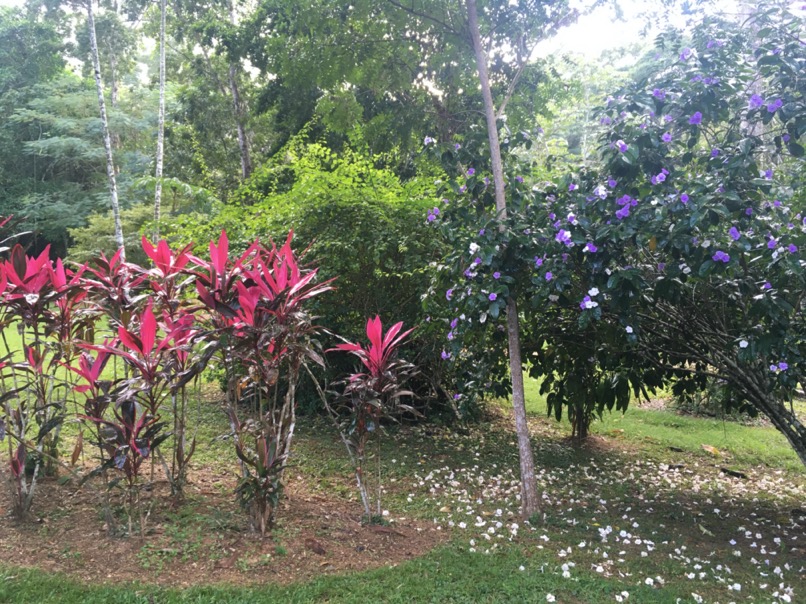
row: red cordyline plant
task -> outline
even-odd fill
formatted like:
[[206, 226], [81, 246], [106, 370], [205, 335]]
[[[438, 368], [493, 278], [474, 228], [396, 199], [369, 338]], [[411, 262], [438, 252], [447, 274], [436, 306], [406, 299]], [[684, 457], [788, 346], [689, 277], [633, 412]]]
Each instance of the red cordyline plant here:
[[[403, 397], [414, 395], [402, 386], [416, 372], [413, 365], [396, 357], [397, 350], [414, 328], [402, 332], [403, 322], [395, 323], [384, 336], [380, 316], [367, 321], [366, 332], [369, 343], [367, 347], [354, 343], [343, 343], [331, 350], [350, 352], [359, 358], [365, 370], [351, 375], [342, 382], [343, 389], [335, 409], [324, 399], [329, 412], [334, 419], [354, 468], [357, 483], [367, 523], [382, 521], [381, 495], [382, 489], [380, 466], [381, 421], [385, 419], [397, 420], [403, 413], [418, 414], [414, 408], [399, 401]], [[371, 473], [367, 471], [368, 455], [367, 448], [373, 432], [376, 436], [377, 492], [374, 514], [368, 482]]]
[[[241, 463], [242, 475], [237, 491], [241, 504], [248, 510], [253, 528], [263, 533], [272, 526], [283, 485], [283, 472], [290, 453], [296, 421], [296, 388], [301, 368], [309, 361], [323, 363], [315, 337], [319, 331], [304, 307], [308, 300], [331, 289], [330, 282], [319, 283], [315, 281], [317, 270], [302, 269], [291, 246], [293, 232], [282, 246], [264, 246], [256, 241], [237, 260], [229, 260], [227, 235], [223, 232], [217, 244], [210, 243], [210, 262], [195, 259], [200, 269], [196, 283], [199, 298], [209, 310], [210, 334], [221, 342], [220, 357], [227, 374], [227, 408], [237, 455]], [[257, 400], [258, 416], [241, 421], [236, 407], [245, 390], [250, 390]], [[234, 368], [242, 368], [246, 375], [235, 373]]]
[[[58, 262], [54, 265], [49, 258], [49, 247], [36, 257], [27, 256], [20, 245], [15, 245], [8, 259], [1, 264], [0, 294], [2, 339], [6, 349], [6, 362], [2, 380], [4, 412], [2, 437], [9, 436], [9, 454], [15, 494], [14, 512], [20, 517], [26, 517], [33, 501], [40, 469], [54, 474], [59, 455], [58, 443], [61, 426], [66, 412], [67, 390], [56, 376], [56, 370], [63, 360], [72, 356], [73, 348], [69, 340], [75, 329], [75, 310], [82, 297], [77, 275]], [[16, 328], [20, 339], [20, 349], [11, 349], [5, 330], [12, 326]]]

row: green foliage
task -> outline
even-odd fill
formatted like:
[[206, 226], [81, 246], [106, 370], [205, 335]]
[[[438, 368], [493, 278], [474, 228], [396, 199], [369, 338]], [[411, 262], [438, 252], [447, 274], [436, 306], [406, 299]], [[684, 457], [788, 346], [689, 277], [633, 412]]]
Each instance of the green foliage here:
[[[234, 196], [250, 206], [219, 206], [213, 216], [191, 214], [178, 217], [162, 229], [169, 239], [185, 242], [201, 241], [225, 227], [234, 250], [243, 250], [256, 234], [263, 240], [281, 237], [292, 228], [298, 241], [306, 242], [304, 261], [319, 267], [322, 278], [336, 277], [337, 295], [312, 300], [311, 311], [330, 330], [352, 340], [360, 339], [364, 332], [366, 317], [377, 314], [399, 318], [409, 326], [427, 323], [419, 297], [428, 284], [427, 264], [440, 257], [440, 240], [421, 227], [428, 207], [434, 203], [425, 196], [426, 182], [414, 181], [403, 185], [391, 172], [374, 167], [371, 161], [350, 150], [339, 156], [318, 143], [290, 149], [287, 162], [264, 165]], [[434, 387], [439, 382], [440, 348], [429, 330], [418, 330], [413, 337], [412, 348], [417, 351], [411, 362], [424, 368], [424, 373], [412, 385], [420, 398], [417, 404], [424, 406], [443, 396]], [[349, 371], [351, 364], [348, 359], [333, 355], [327, 381], [334, 381]], [[301, 397], [311, 405], [320, 399], [311, 385], [303, 381]]]

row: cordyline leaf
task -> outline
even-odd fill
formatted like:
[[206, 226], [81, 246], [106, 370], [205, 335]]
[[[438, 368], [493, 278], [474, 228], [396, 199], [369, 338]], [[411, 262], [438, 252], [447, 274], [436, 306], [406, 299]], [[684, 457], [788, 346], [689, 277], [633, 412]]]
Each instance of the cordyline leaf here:
[[228, 260], [228, 251], [229, 241], [225, 230], [222, 231], [218, 241], [218, 245], [216, 245], [211, 241], [209, 245], [209, 248], [211, 263], [216, 273], [221, 274], [225, 272]]

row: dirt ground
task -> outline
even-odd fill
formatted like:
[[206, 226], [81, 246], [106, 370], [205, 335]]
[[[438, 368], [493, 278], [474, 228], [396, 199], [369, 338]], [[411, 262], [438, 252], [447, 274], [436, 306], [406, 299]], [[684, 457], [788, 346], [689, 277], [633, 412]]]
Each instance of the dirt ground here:
[[[60, 484], [56, 478], [41, 481], [35, 501], [34, 518], [23, 524], [8, 515], [8, 488], [0, 495], [3, 511], [0, 521], [0, 561], [15, 566], [30, 566], [64, 573], [82, 581], [115, 583], [142, 580], [177, 587], [217, 583], [290, 583], [326, 573], [338, 573], [393, 565], [424, 554], [445, 540], [446, 535], [433, 529], [433, 524], [403, 519], [388, 525], [362, 526], [359, 505], [336, 498], [327, 498], [307, 487], [301, 476], [289, 477], [274, 531], [265, 537], [250, 532], [243, 512], [238, 508], [233, 493], [234, 479], [203, 470], [192, 475], [185, 504], [172, 509], [167, 485], [157, 483], [153, 494], [156, 504], [149, 518], [145, 537], [109, 537], [103, 517], [98, 490], [88, 486], [78, 489], [72, 484]], [[10, 485], [5, 469], [0, 476], [4, 486]]]

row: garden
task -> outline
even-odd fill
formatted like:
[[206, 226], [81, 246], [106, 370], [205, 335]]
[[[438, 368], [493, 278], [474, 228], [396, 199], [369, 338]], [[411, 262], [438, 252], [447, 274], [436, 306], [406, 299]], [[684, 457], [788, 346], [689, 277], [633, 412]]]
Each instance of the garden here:
[[651, 11], [638, 16], [655, 37], [603, 53], [607, 65], [540, 50], [558, 33], [596, 15], [601, 6], [545, 2], [357, 2], [346, 9], [322, 0], [310, 11], [280, 0], [242, 7], [177, 3], [68, 6], [30, 0], [21, 8], [0, 8], [0, 103], [4, 108], [0, 165], [0, 424], [0, 601], [15, 602], [387, 602], [798, 602], [806, 588], [806, 322], [806, 243], [803, 7], [772, 0], [732, 11], [716, 3], [662, 9], [688, 19], [676, 29]]

